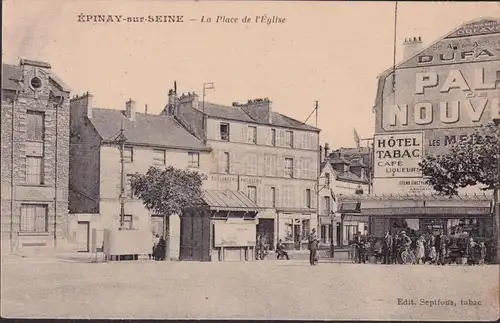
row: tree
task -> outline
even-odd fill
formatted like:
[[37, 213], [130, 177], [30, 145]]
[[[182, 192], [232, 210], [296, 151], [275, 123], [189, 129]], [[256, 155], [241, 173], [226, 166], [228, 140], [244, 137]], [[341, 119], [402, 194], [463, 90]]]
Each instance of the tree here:
[[180, 217], [185, 209], [198, 206], [202, 203], [202, 187], [205, 176], [195, 171], [183, 170], [168, 166], [164, 169], [153, 166], [144, 174], [135, 173], [131, 177], [131, 188], [134, 195], [141, 199], [145, 207], [149, 210], [164, 217], [164, 234], [167, 246], [165, 252], [165, 259], [169, 259], [170, 240], [169, 229], [169, 223], [170, 215], [178, 214]]
[[464, 188], [470, 186], [480, 185], [482, 190], [492, 190], [494, 197], [495, 213], [493, 219], [493, 227], [496, 238], [496, 260], [500, 260], [500, 251], [499, 216], [500, 212], [498, 204], [498, 193], [500, 182], [500, 127], [494, 124], [489, 124], [478, 129], [470, 136], [465, 140], [455, 142], [447, 153], [442, 155], [427, 155], [420, 164], [423, 174], [426, 178], [428, 183], [439, 193], [449, 196], [457, 195], [459, 188]]

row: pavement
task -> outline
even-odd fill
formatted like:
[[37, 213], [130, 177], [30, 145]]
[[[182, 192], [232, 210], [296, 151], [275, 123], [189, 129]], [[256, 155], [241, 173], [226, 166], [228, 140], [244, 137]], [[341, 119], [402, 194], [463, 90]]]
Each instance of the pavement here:
[[[499, 316], [499, 266], [483, 266], [377, 265], [373, 264], [329, 263], [322, 258], [318, 266], [310, 266], [307, 260], [234, 262], [187, 262], [173, 261], [157, 262], [148, 260], [92, 263], [88, 254], [69, 254], [56, 257], [24, 257], [6, 256], [2, 258], [1, 311], [2, 317], [19, 318], [83, 318], [204, 319], [282, 319], [407, 320], [496, 320]], [[416, 305], [402, 305], [406, 299], [412, 299]], [[461, 305], [464, 300], [478, 302], [473, 305]]]

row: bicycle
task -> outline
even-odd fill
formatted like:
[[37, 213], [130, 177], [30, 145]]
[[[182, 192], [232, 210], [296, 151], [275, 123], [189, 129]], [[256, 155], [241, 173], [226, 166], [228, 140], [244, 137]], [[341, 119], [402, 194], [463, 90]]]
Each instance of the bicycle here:
[[417, 260], [415, 255], [410, 249], [408, 246], [402, 246], [399, 251], [398, 255], [398, 259], [401, 265], [402, 264], [411, 264], [413, 265], [417, 263]]

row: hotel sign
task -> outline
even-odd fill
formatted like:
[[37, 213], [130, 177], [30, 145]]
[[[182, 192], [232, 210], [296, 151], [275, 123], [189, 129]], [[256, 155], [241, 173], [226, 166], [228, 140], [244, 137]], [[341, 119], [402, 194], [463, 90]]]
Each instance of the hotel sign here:
[[414, 132], [410, 133], [378, 134], [374, 136], [374, 178], [422, 178], [422, 173], [419, 164], [422, 159], [423, 151], [423, 132]]

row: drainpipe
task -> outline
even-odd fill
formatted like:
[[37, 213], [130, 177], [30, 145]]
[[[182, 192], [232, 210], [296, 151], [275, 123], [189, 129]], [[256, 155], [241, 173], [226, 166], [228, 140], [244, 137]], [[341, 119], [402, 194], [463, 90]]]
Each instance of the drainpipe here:
[[15, 144], [14, 146], [15, 132], [15, 116], [16, 102], [18, 99], [19, 94], [19, 90], [17, 88], [15, 95], [12, 101], [12, 122], [11, 127], [12, 125], [11, 138], [11, 197], [10, 232], [10, 251], [12, 254], [14, 250], [13, 231], [13, 224], [15, 205], [14, 207], [15, 200], [15, 196], [14, 173], [14, 160], [15, 162], [14, 154]]

